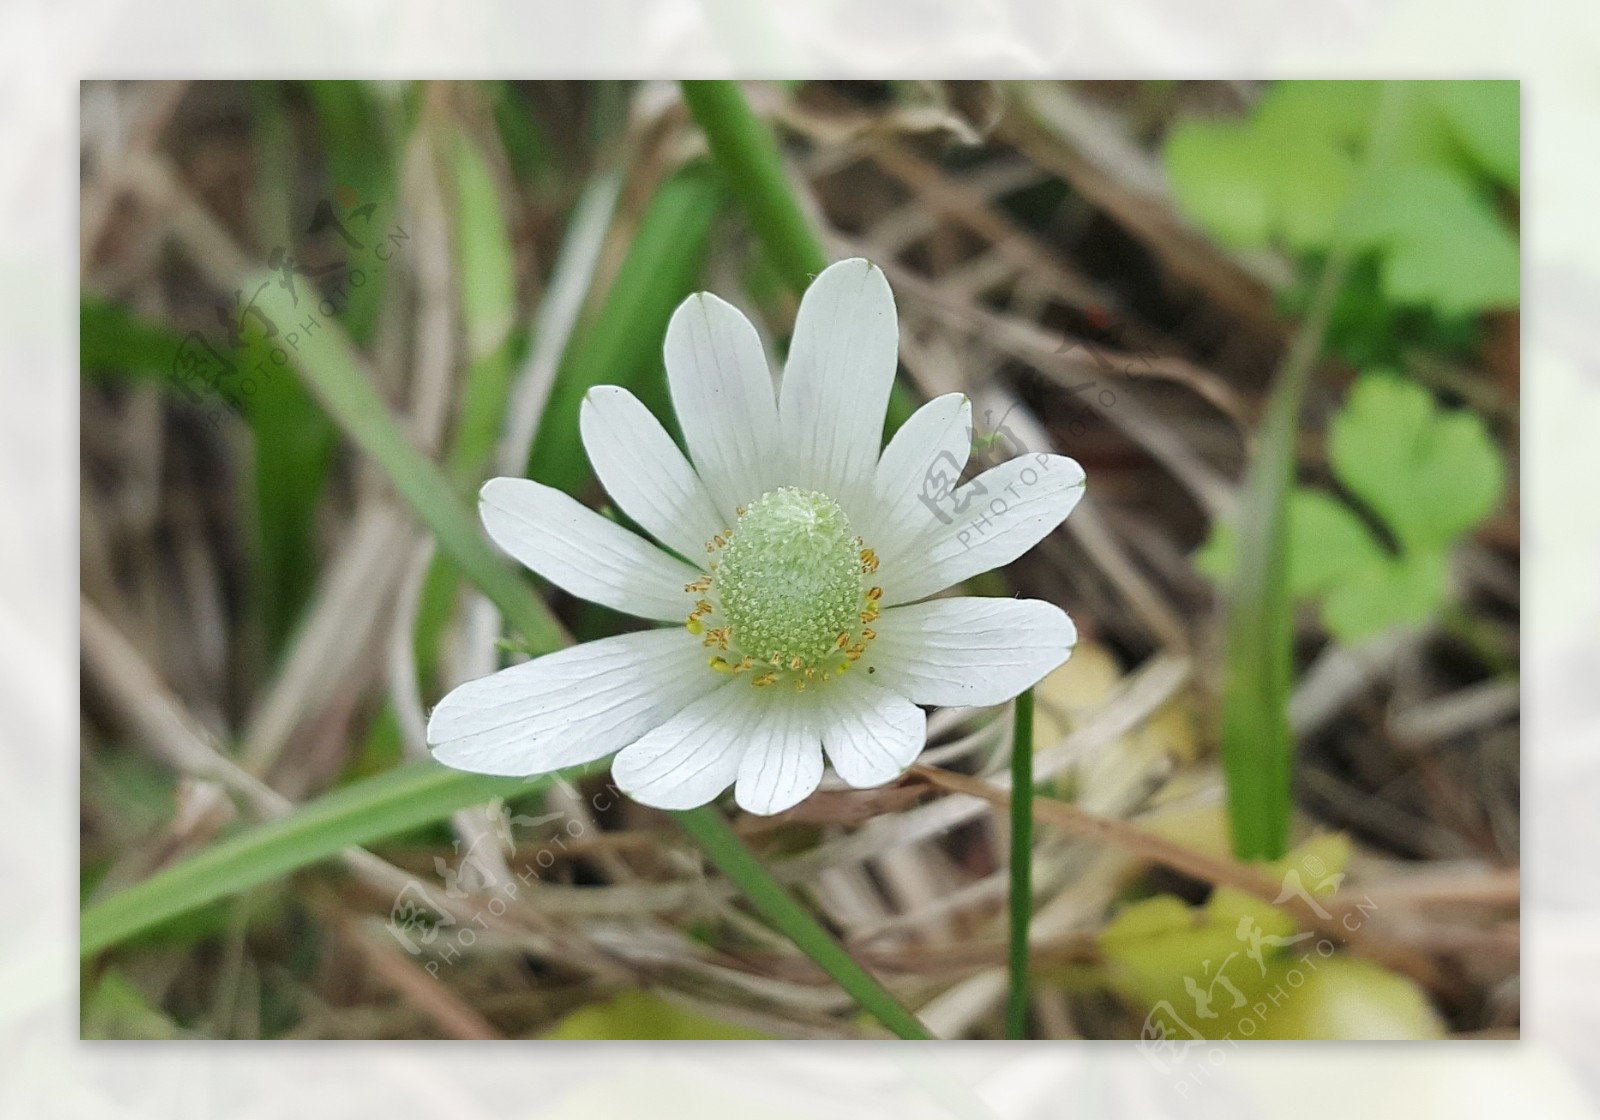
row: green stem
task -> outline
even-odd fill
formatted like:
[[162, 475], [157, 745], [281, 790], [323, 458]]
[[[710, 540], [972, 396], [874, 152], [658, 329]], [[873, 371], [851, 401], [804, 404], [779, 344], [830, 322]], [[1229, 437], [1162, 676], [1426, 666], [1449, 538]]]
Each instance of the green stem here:
[[[825, 247], [797, 201], [772, 133], [750, 108], [736, 81], [681, 81], [682, 96], [707, 139], [713, 157], [724, 172], [729, 188], [745, 211], [771, 262], [796, 296], [802, 293], [829, 262]], [[896, 429], [915, 411], [915, 400], [903, 382], [897, 380], [892, 391], [888, 413], [889, 428]]]
[[887, 991], [771, 876], [730, 827], [721, 812], [711, 805], [673, 814], [679, 824], [719, 868], [781, 932], [785, 934], [864, 1008], [902, 1039], [928, 1040], [933, 1037], [915, 1016]]
[[774, 137], [748, 105], [736, 81], [682, 81], [682, 96], [705, 135], [714, 158], [726, 171], [729, 188], [741, 204], [775, 267], [793, 291], [803, 292], [813, 277], [828, 265], [827, 253], [794, 197]]
[[1034, 693], [1030, 688], [1015, 699], [1011, 764], [1012, 786], [1010, 807], [1011, 829], [1009, 917], [1009, 984], [1006, 1016], [1007, 1038], [1025, 1039], [1030, 998], [1029, 969], [1029, 933], [1032, 915], [1033, 783], [1033, 733]]

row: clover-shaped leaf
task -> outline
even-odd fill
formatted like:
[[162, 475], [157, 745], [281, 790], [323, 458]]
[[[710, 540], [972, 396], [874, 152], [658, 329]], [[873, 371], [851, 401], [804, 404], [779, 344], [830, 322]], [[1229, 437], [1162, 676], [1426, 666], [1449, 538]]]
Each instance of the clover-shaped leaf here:
[[1382, 518], [1402, 545], [1412, 550], [1444, 549], [1486, 517], [1499, 502], [1505, 484], [1502, 459], [1481, 419], [1468, 411], [1441, 412], [1427, 389], [1393, 376], [1368, 374], [1357, 381], [1346, 404], [1330, 425], [1328, 445], [1329, 462], [1340, 481]]
[[[1288, 499], [1288, 581], [1294, 598], [1318, 598], [1323, 625], [1339, 640], [1355, 641], [1397, 626], [1421, 626], [1443, 605], [1449, 594], [1448, 555], [1455, 541], [1482, 521], [1497, 506], [1504, 489], [1504, 463], [1481, 419], [1472, 413], [1441, 411], [1427, 390], [1388, 374], [1367, 374], [1357, 382], [1344, 409], [1333, 418], [1329, 436], [1329, 458], [1335, 477], [1382, 522], [1398, 546], [1398, 552], [1385, 548], [1356, 513], [1328, 493], [1297, 486]], [[1219, 522], [1195, 559], [1198, 569], [1220, 580], [1231, 572], [1235, 546], [1232, 526]]]
[[1378, 86], [1367, 82], [1282, 82], [1271, 87], [1247, 120], [1183, 122], [1170, 135], [1164, 159], [1177, 203], [1188, 216], [1223, 241], [1250, 250], [1280, 245], [1299, 255], [1314, 256], [1331, 248], [1338, 222], [1348, 214], [1351, 244], [1377, 257], [1384, 296], [1397, 305], [1430, 307], [1444, 316], [1470, 315], [1486, 309], [1515, 306], [1520, 298], [1518, 239], [1513, 227], [1498, 213], [1494, 187], [1517, 188], [1520, 122], [1516, 82], [1409, 82], [1403, 92], [1397, 142], [1385, 168], [1359, 198], [1351, 199], [1361, 158], [1377, 116]]

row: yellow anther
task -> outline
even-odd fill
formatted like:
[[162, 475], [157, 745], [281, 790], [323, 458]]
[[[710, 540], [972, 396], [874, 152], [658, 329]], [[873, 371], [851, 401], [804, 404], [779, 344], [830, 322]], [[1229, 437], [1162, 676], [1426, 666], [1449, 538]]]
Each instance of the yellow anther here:
[[742, 518], [745, 512], [745, 508], [742, 504], [736, 507], [736, 515]]
[[699, 593], [708, 590], [712, 582], [710, 576], [703, 576], [695, 581], [684, 586], [685, 593]]
[[804, 667], [805, 663], [804, 659], [798, 655], [792, 655], [789, 661], [789, 668], [794, 671], [799, 671]]
[[751, 683], [753, 687], [765, 687], [775, 683], [777, 676], [775, 673], [769, 672], [753, 678]]
[[725, 547], [727, 542], [724, 536], [719, 534], [713, 537], [712, 544], [718, 549]]
[[876, 638], [876, 634], [874, 630], [870, 628], [863, 628], [861, 635], [865, 641], [870, 641]]
[[705, 632], [704, 645], [709, 646], [713, 645], [726, 651], [731, 633], [730, 628], [724, 627], [710, 630]]
[[737, 673], [750, 670], [753, 665], [753, 661], [751, 657], [745, 656], [733, 667], [733, 671]]
[[716, 671], [726, 673], [734, 672], [733, 666], [725, 659], [719, 656], [712, 656], [708, 662], [709, 666]]
[[877, 571], [880, 565], [879, 559], [874, 550], [867, 548], [862, 550], [860, 554], [863, 572], [869, 574]]
[[883, 589], [879, 586], [872, 586], [866, 593], [867, 599], [875, 603], [880, 600], [883, 594]]
[[836, 647], [841, 650], [845, 649], [849, 645], [850, 639], [850, 634], [846, 631], [841, 631], [836, 640]]
[[797, 693], [805, 691], [806, 683], [805, 679], [797, 678], [794, 682], [794, 689]]
[[693, 635], [699, 636], [703, 630], [703, 625], [697, 617], [691, 615], [688, 619], [686, 625], [687, 630]]
[[713, 611], [713, 606], [707, 599], [701, 599], [696, 602], [695, 614], [707, 614]]
[[848, 660], [839, 663], [836, 668], [835, 672], [840, 675], [844, 674], [850, 667], [852, 663]]

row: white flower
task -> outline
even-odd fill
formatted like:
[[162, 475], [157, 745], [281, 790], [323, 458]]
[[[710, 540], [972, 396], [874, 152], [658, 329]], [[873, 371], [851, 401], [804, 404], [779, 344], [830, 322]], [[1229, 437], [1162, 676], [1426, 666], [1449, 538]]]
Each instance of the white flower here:
[[617, 506], [661, 543], [651, 543], [552, 488], [525, 479], [495, 478], [481, 492], [481, 518], [494, 541], [520, 562], [574, 595], [641, 618], [675, 625], [580, 644], [460, 686], [443, 699], [429, 719], [428, 739], [441, 763], [464, 770], [516, 776], [553, 771], [617, 753], [611, 772], [618, 787], [643, 804], [669, 809], [700, 807], [734, 784], [737, 804], [760, 815], [787, 810], [818, 788], [826, 756], [842, 780], [855, 788], [882, 785], [904, 772], [925, 745], [924, 705], [994, 705], [1012, 698], [1068, 659], [1077, 636], [1069, 616], [1046, 602], [997, 598], [926, 598], [977, 574], [1013, 561], [1060, 524], [1084, 492], [1084, 473], [1071, 458], [1029, 452], [953, 488], [971, 450], [971, 405], [960, 393], [927, 402], [883, 448], [882, 431], [897, 358], [898, 330], [892, 293], [880, 268], [860, 259], [837, 262], [818, 277], [802, 299], [782, 386], [776, 396], [757, 332], [738, 310], [710, 293], [692, 296], [677, 309], [667, 330], [664, 363], [692, 464], [643, 404], [621, 387], [597, 386], [582, 404], [581, 435], [595, 471]]

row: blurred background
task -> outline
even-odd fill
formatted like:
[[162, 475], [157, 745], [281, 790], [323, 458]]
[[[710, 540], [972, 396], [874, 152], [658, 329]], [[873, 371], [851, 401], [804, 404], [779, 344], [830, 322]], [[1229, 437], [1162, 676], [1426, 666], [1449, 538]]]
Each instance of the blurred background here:
[[[1519, 1031], [1519, 100], [1516, 82], [1415, 83], [1392, 137], [1396, 174], [1351, 203], [1379, 107], [1374, 83], [803, 83], [747, 83], [743, 93], [780, 142], [792, 182], [831, 256], [864, 255], [884, 266], [899, 303], [905, 392], [920, 400], [957, 389], [974, 398], [974, 463], [1051, 448], [1085, 465], [1090, 495], [1059, 532], [975, 592], [1048, 598], [1072, 613], [1083, 639], [1072, 661], [1039, 688], [1039, 792], [1115, 825], [1096, 838], [1042, 824], [1037, 837], [1033, 1036], [1141, 1039], [1182, 1078], [1181, 1044], [1225, 1037], [1510, 1037]], [[577, 405], [591, 384], [625, 384], [668, 418], [660, 349], [668, 315], [687, 293], [710, 288], [744, 308], [781, 356], [797, 295], [768, 258], [672, 83], [89, 83], [81, 88], [81, 331], [82, 897], [95, 904], [293, 807], [421, 760], [424, 712], [451, 687], [528, 652], [498, 625], [294, 359], [295, 335], [347, 338], [363, 377], [464, 503], [493, 474], [528, 474], [606, 509], [577, 440]], [[601, 778], [373, 838], [369, 856], [287, 870], [92, 954], [83, 965], [85, 1037], [362, 1038], [463, 1037], [872, 1037], [877, 1031], [822, 974], [747, 909], [664, 817], [611, 796]], [[905, 782], [873, 792], [826, 788], [789, 814], [735, 826], [859, 957], [944, 1038], [998, 1038], [1004, 992], [1005, 822], [984, 802]], [[1296, 598], [1292, 852], [1266, 872], [1322, 919], [1297, 921], [1253, 894], [1230, 855], [1218, 739], [1224, 644], [1221, 596], [1269, 391], [1322, 271], [1344, 245], [1353, 254], [1297, 434], [1287, 578]], [[925, 761], [972, 776], [1005, 771], [1007, 713], [937, 711]], [[616, 632], [627, 620], [542, 587], [560, 621], [579, 639]]]

